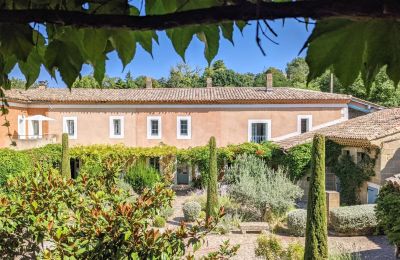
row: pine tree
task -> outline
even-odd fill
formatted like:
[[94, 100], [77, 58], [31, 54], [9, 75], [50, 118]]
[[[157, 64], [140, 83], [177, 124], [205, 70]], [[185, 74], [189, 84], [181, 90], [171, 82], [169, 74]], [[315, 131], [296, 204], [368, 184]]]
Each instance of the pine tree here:
[[217, 182], [217, 163], [216, 142], [215, 137], [211, 137], [209, 143], [209, 149], [210, 153], [209, 162], [209, 170], [207, 192], [206, 216], [207, 220], [210, 216], [214, 217], [217, 216], [219, 207], [218, 205]]
[[316, 134], [313, 140], [313, 144], [311, 168], [311, 176], [308, 199], [306, 232], [305, 249], [304, 260], [327, 259], [328, 257], [327, 230], [327, 214], [325, 188], [325, 137], [322, 135]]
[[63, 133], [62, 136], [62, 153], [61, 172], [62, 176], [69, 178], [71, 177], [70, 160], [69, 153], [68, 138], [69, 138], [67, 133]]

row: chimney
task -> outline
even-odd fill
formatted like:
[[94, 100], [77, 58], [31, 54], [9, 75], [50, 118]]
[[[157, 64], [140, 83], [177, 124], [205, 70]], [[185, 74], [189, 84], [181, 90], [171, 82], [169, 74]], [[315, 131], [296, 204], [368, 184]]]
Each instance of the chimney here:
[[152, 87], [152, 79], [150, 77], [146, 77], [146, 89], [151, 89]]
[[266, 74], [266, 90], [268, 91], [272, 91], [273, 85], [273, 77], [272, 73], [268, 72]]
[[38, 89], [43, 90], [47, 89], [48, 83], [47, 81], [38, 81]]
[[206, 80], [206, 87], [209, 88], [213, 87], [212, 78], [210, 77], [209, 76]]

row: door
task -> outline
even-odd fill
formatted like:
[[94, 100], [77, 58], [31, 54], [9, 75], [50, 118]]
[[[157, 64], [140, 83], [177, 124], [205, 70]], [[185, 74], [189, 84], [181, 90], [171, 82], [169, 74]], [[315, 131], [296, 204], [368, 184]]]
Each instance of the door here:
[[367, 200], [368, 204], [374, 204], [376, 201], [379, 191], [379, 189], [375, 187], [369, 186], [369, 184], [367, 189], [368, 195], [368, 199], [367, 197], [368, 201]]
[[184, 164], [185, 165], [179, 165], [177, 168], [177, 184], [184, 185], [188, 185], [189, 183], [189, 169], [188, 165]]

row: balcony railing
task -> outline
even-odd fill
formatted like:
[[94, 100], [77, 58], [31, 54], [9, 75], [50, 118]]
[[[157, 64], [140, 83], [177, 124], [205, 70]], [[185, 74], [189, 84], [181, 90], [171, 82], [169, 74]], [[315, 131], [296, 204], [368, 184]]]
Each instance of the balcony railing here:
[[55, 134], [44, 134], [40, 135], [19, 135], [13, 138], [13, 140], [16, 144], [16, 145], [15, 149], [19, 150], [30, 149], [40, 147], [49, 144], [57, 143], [57, 135]]
[[252, 136], [250, 140], [252, 142], [257, 143], [261, 143], [267, 141], [267, 137], [264, 135], [255, 135], [257, 136]]

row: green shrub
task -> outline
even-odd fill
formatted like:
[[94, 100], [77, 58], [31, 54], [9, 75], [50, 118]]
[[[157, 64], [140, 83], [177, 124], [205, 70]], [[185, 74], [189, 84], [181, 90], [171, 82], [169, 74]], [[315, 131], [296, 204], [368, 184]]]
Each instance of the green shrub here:
[[158, 172], [153, 168], [148, 166], [147, 165], [143, 160], [138, 160], [138, 162], [131, 167], [128, 171], [125, 176], [125, 181], [131, 185], [135, 192], [140, 193], [146, 188], [150, 188], [154, 186], [156, 183], [160, 181], [160, 176]]
[[31, 170], [32, 166], [29, 157], [22, 152], [16, 151], [9, 149], [0, 149], [0, 187], [2, 187], [7, 181], [10, 176], [16, 175], [20, 173], [26, 172]]
[[296, 199], [298, 199], [302, 196], [302, 192], [301, 188], [294, 184], [287, 176], [285, 172], [281, 169], [273, 170], [268, 168], [265, 173], [252, 176], [249, 172], [245, 172], [241, 175], [240, 175], [235, 183], [230, 184], [228, 192], [233, 199], [242, 205], [247, 208], [251, 207], [259, 211], [258, 215], [262, 216], [263, 220], [270, 220], [277, 217], [283, 217], [289, 209], [294, 207]]
[[160, 211], [159, 215], [166, 219], [167, 219], [173, 215], [174, 211], [174, 209], [172, 207], [168, 206], [167, 207], [163, 207]]
[[30, 159], [32, 163], [33, 166], [37, 168], [38, 167], [41, 169], [46, 169], [48, 170], [53, 169], [60, 170], [61, 168], [62, 148], [60, 144], [50, 144], [45, 146], [28, 150], [23, 151], [23, 153], [27, 155]]
[[311, 143], [304, 143], [306, 144], [301, 144], [288, 149], [285, 154], [281, 155], [280, 158], [276, 158], [282, 162], [280, 163], [288, 169], [289, 177], [290, 175], [291, 180], [297, 181], [307, 174], [310, 168], [311, 156], [312, 147]]
[[166, 223], [165, 217], [164, 219], [162, 216], [155, 216], [154, 220], [153, 221], [153, 226], [156, 227], [161, 228], [165, 227]]
[[334, 231], [339, 233], [349, 235], [372, 235], [376, 231], [377, 227], [377, 219], [375, 213], [375, 205], [370, 204], [366, 205], [347, 206], [343, 207], [335, 208], [330, 211], [330, 226]]
[[241, 218], [237, 215], [226, 214], [220, 221], [218, 224], [216, 229], [219, 234], [227, 234], [234, 230], [236, 230], [238, 229], [241, 222]]
[[257, 243], [255, 250], [255, 255], [262, 258], [266, 260], [276, 260], [280, 259], [284, 256], [285, 252], [283, 247], [279, 239], [276, 237], [272, 235], [267, 236], [269, 235], [261, 234], [263, 235], [258, 236], [256, 243]]
[[[81, 173], [76, 180], [63, 178], [58, 171], [32, 171], [12, 177], [7, 183], [7, 192], [0, 191], [0, 259], [7, 259], [25, 258], [34, 259], [113, 259], [120, 260], [129, 258], [136, 259], [179, 259], [185, 256], [187, 247], [195, 245], [200, 246], [202, 240], [209, 232], [213, 231], [218, 223], [214, 220], [205, 227], [204, 223], [162, 233], [155, 233], [151, 230], [152, 220], [156, 218], [159, 209], [171, 204], [175, 193], [161, 184], [157, 184], [154, 188], [145, 190], [136, 201], [128, 201], [129, 194], [118, 188], [117, 184], [112, 176], [108, 175], [108, 181], [102, 177], [90, 176]], [[224, 244], [223, 250], [214, 254], [222, 256], [230, 255], [238, 250]], [[52, 247], [43, 247], [43, 243], [48, 243]]]
[[304, 256], [305, 260], [318, 259], [326, 259], [328, 256], [328, 245], [327, 222], [326, 194], [325, 193], [325, 136], [318, 134], [316, 134], [313, 139], [312, 157], [311, 164], [311, 177], [309, 189], [307, 209], [307, 217], [305, 247], [305, 254]]
[[379, 222], [379, 226], [382, 227], [388, 237], [389, 241], [397, 246], [397, 252], [400, 258], [400, 210], [400, 189], [399, 185], [394, 185], [394, 183], [386, 183], [382, 188], [379, 193], [377, 201], [376, 214]]
[[196, 220], [199, 216], [201, 209], [201, 207], [199, 203], [195, 202], [191, 201], [193, 202], [188, 202], [184, 204], [182, 210], [183, 210], [184, 216], [185, 221], [191, 222]]
[[256, 156], [252, 154], [243, 154], [238, 156], [237, 157], [232, 166], [227, 169], [224, 176], [226, 181], [229, 183], [235, 183], [239, 180], [241, 175], [245, 174], [251, 176], [256, 176], [260, 174], [265, 174], [268, 168], [265, 161]]
[[[229, 196], [218, 196], [218, 203], [220, 207], [224, 207], [224, 210], [226, 214], [232, 214], [236, 213], [240, 206], [237, 202], [233, 201]], [[194, 201], [198, 202], [201, 206], [202, 211], [205, 211], [206, 207], [206, 203], [207, 199], [206, 194], [198, 195], [194, 194], [187, 199], [186, 202], [190, 201]]]
[[286, 259], [291, 260], [303, 260], [304, 258], [304, 246], [297, 242], [293, 243], [290, 243], [286, 251]]
[[296, 210], [290, 211], [287, 216], [287, 226], [290, 234], [296, 236], [305, 236], [306, 225], [307, 217], [307, 211], [303, 209], [298, 209]]
[[206, 219], [206, 212], [202, 210], [203, 211], [200, 211], [199, 215], [199, 219]]

